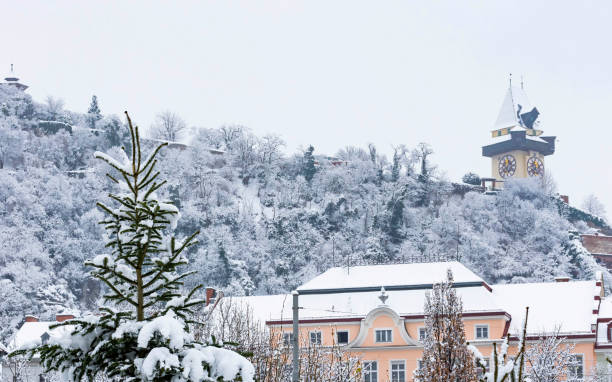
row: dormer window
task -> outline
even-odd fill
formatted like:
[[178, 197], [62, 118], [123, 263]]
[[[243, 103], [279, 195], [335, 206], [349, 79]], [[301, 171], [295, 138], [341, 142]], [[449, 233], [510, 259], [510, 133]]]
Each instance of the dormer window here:
[[378, 343], [385, 343], [392, 342], [392, 330], [390, 329], [381, 329], [375, 331], [375, 342]]
[[41, 342], [43, 345], [47, 344], [50, 337], [50, 335], [46, 332], [41, 335]]
[[475, 338], [478, 339], [488, 339], [489, 337], [489, 326], [487, 325], [476, 325], [475, 328]]

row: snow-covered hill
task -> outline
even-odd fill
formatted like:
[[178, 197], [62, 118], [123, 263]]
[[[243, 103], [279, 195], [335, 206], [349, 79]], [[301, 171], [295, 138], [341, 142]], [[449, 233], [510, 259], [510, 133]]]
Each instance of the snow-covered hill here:
[[[592, 278], [599, 268], [569, 231], [585, 232], [589, 229], [582, 221], [570, 222], [552, 196], [535, 181], [508, 182], [506, 190], [497, 195], [485, 195], [477, 191], [463, 193], [441, 178], [429, 158], [430, 149], [422, 144], [411, 150], [400, 145], [391, 161], [376, 153], [375, 147], [339, 149], [339, 161], [314, 160], [305, 152], [288, 158], [282, 154], [282, 140], [275, 136], [257, 137], [243, 127], [227, 126], [218, 129], [200, 130], [188, 147], [180, 146], [164, 150], [159, 168], [170, 182], [163, 197], [180, 204], [182, 216], [177, 232], [187, 234], [200, 229], [199, 242], [189, 253], [190, 267], [198, 272], [188, 283], [203, 283], [236, 295], [286, 292], [332, 266], [450, 259], [462, 262], [491, 283], [553, 280], [554, 276], [567, 275], [577, 279]], [[5, 339], [26, 315], [52, 316], [57, 309], [88, 310], [101, 295], [100, 286], [91, 280], [83, 266], [84, 260], [104, 252], [96, 200], [105, 199], [108, 192], [104, 168], [93, 159], [95, 149], [120, 154], [117, 146], [126, 143], [125, 127], [120, 118], [66, 112], [52, 102], [46, 105], [33, 102], [29, 96], [13, 89], [0, 87], [0, 214], [0, 340]], [[156, 142], [142, 142], [149, 147]]]

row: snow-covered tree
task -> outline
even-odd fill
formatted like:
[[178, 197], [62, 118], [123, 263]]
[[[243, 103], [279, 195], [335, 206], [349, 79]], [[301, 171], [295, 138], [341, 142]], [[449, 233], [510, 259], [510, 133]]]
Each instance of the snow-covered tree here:
[[307, 181], [310, 182], [314, 176], [316, 172], [315, 161], [313, 154], [314, 148], [311, 144], [304, 153], [303, 157], [302, 174]]
[[563, 344], [563, 338], [559, 336], [559, 328], [553, 333], [543, 333], [536, 343], [530, 345], [527, 350], [526, 355], [527, 370], [526, 375], [533, 382], [552, 382], [565, 381], [568, 376], [568, 366], [571, 366], [574, 359], [572, 353], [574, 346], [570, 344]]
[[472, 172], [468, 172], [462, 177], [462, 181], [467, 184], [474, 185], [481, 185], [481, 179], [477, 174]]
[[519, 339], [518, 352], [512, 356], [508, 355], [510, 336], [509, 334], [503, 341], [498, 352], [497, 344], [493, 342], [493, 363], [490, 368], [487, 372], [487, 366], [482, 355], [476, 347], [470, 345], [469, 349], [473, 354], [477, 368], [482, 372], [479, 382], [531, 382], [526, 377], [526, 370], [525, 366], [526, 356], [526, 340], [528, 313], [528, 308], [526, 309], [525, 319], [523, 325], [523, 330]]
[[48, 343], [27, 351], [30, 356], [39, 356], [42, 365], [49, 371], [62, 371], [68, 380], [80, 381], [84, 378], [91, 381], [99, 374], [123, 381], [252, 381], [254, 370], [247, 360], [233, 351], [211, 344], [195, 341], [188, 326], [193, 308], [204, 301], [196, 298], [197, 286], [184, 296], [181, 292], [183, 281], [191, 272], [180, 273], [178, 268], [188, 263], [184, 251], [195, 243], [196, 233], [184, 238], [176, 239], [172, 234], [180, 214], [174, 205], [158, 200], [157, 194], [166, 182], [159, 179], [159, 173], [155, 170], [157, 153], [165, 144], [160, 145], [146, 158], [141, 152], [138, 128], [134, 127], [126, 113], [132, 139], [131, 158], [125, 155], [118, 159], [97, 151], [94, 155], [109, 165], [115, 171], [106, 175], [119, 187], [120, 192], [108, 195], [113, 204], [97, 203], [106, 216], [102, 222], [106, 230], [106, 248], [110, 253], [99, 255], [86, 263], [94, 269], [91, 274], [107, 286], [106, 305], [100, 308], [100, 315], [92, 315], [59, 324]]
[[476, 380], [476, 375], [474, 358], [466, 343], [462, 315], [462, 303], [453, 286], [453, 273], [448, 269], [446, 281], [434, 285], [432, 291], [426, 296], [425, 309], [425, 316], [426, 334], [423, 346], [422, 367], [415, 372], [415, 379], [421, 382], [445, 382], [449, 381], [462, 382], [470, 382]]
[[95, 128], [96, 122], [103, 118], [102, 117], [100, 109], [98, 103], [97, 96], [93, 94], [92, 99], [90, 105], [87, 112], [87, 123], [90, 128]]
[[605, 205], [593, 194], [589, 194], [591, 195], [586, 196], [581, 206], [583, 210], [587, 212], [592, 215], [600, 217], [605, 219], [606, 215], [606, 210]]
[[[223, 342], [239, 343], [238, 349], [248, 353], [248, 357], [256, 367], [255, 379], [259, 382], [290, 382], [292, 374], [292, 348], [288, 345], [290, 333], [265, 328], [265, 323], [258, 321], [253, 314], [253, 306], [238, 299], [228, 298], [221, 298], [210, 315], [206, 318], [209, 324], [196, 333], [202, 338], [208, 338], [213, 336]], [[311, 343], [308, 335], [302, 335], [299, 340], [301, 352], [300, 357], [300, 371], [301, 381], [316, 382], [362, 382], [360, 359], [346, 350], [343, 346], [333, 343], [330, 347]]]
[[187, 127], [185, 122], [177, 113], [170, 111], [165, 111], [158, 114], [152, 126], [152, 133], [154, 137], [168, 141], [173, 142], [178, 140], [183, 132]]

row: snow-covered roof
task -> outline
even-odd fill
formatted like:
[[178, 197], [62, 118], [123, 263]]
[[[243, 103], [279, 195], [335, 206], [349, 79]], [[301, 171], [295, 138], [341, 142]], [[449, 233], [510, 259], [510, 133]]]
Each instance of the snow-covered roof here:
[[15, 334], [7, 346], [12, 350], [39, 344], [41, 341], [41, 336], [45, 333], [49, 333], [49, 326], [55, 322], [25, 322], [21, 327]]
[[529, 305], [528, 334], [538, 334], [543, 332], [552, 333], [559, 327], [560, 333], [591, 333], [591, 324], [595, 323], [597, 316], [593, 314], [594, 296], [598, 294], [599, 287], [595, 287], [595, 281], [575, 281], [573, 282], [559, 282], [493, 285], [493, 295], [499, 305], [512, 316], [510, 333], [517, 334], [522, 330], [522, 324], [525, 314], [525, 308]]
[[599, 307], [599, 317], [602, 318], [612, 318], [612, 297], [610, 297], [602, 299], [601, 303]]
[[[387, 288], [388, 299], [385, 304], [403, 317], [419, 319], [423, 314], [426, 294], [430, 291], [431, 284], [443, 281], [446, 276], [446, 270], [450, 268], [454, 274], [457, 293], [462, 300], [464, 313], [479, 313], [485, 316], [489, 313], [501, 314], [506, 313], [511, 316], [510, 334], [520, 334], [525, 313], [525, 307], [529, 306], [528, 333], [532, 335], [552, 332], [590, 334], [598, 315], [592, 313], [598, 306], [594, 296], [599, 296], [601, 288], [593, 281], [552, 282], [517, 284], [486, 285], [481, 278], [456, 261], [443, 263], [379, 265], [354, 267], [348, 271], [344, 268], [332, 268], [298, 288], [299, 296], [300, 320], [313, 320], [363, 318], [370, 312], [381, 305], [379, 298], [381, 285]], [[267, 321], [290, 321], [292, 317], [292, 294], [266, 296], [233, 297], [232, 300], [249, 305], [255, 319], [263, 323]], [[603, 298], [598, 317], [612, 317], [612, 302]], [[394, 289], [387, 286], [400, 286]]]
[[440, 282], [445, 280], [448, 268], [452, 271], [455, 283], [482, 283], [483, 279], [457, 261], [448, 262], [423, 263], [376, 265], [348, 267], [335, 267], [330, 269], [306, 283], [298, 287], [298, 291], [331, 289], [344, 289], [376, 287], [393, 287], [427, 285]]
[[530, 102], [523, 88], [514, 86], [510, 86], [507, 91], [494, 126], [495, 129], [499, 129], [509, 127], [519, 127], [523, 125], [518, 118], [519, 110], [522, 114], [528, 112], [534, 109], [533, 105]]
[[225, 297], [224, 300], [230, 300], [232, 304], [236, 304], [240, 307], [243, 303], [252, 313], [254, 318], [263, 324], [267, 321], [280, 319], [284, 320], [292, 318], [292, 298], [291, 294], [279, 294], [277, 295], [257, 296], [235, 297]]
[[41, 344], [42, 340], [41, 336], [46, 333], [51, 337], [53, 337], [64, 331], [71, 330], [71, 327], [67, 326], [60, 327], [50, 330], [50, 326], [59, 323], [55, 321], [47, 322], [44, 321], [40, 322], [25, 322], [15, 334], [6, 347], [11, 351], [36, 346]]
[[[362, 292], [313, 294], [299, 295], [299, 302], [300, 309], [299, 314], [300, 320], [343, 318], [363, 318], [372, 310], [381, 305], [379, 298], [380, 292]], [[292, 297], [289, 293], [285, 295], [234, 297], [230, 299], [238, 304], [247, 304], [252, 311], [254, 318], [261, 322], [272, 321], [286, 321], [292, 319]], [[419, 289], [417, 290], [409, 290], [387, 291], [388, 299], [385, 304], [402, 316], [417, 316], [424, 313], [425, 295], [431, 289]], [[484, 286], [457, 288], [457, 292], [463, 301], [464, 312], [500, 312], [501, 309], [490, 292]]]

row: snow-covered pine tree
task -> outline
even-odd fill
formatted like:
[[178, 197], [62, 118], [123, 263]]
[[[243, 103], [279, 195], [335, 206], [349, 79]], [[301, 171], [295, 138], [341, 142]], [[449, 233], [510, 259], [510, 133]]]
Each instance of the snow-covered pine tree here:
[[98, 104], [97, 97], [96, 95], [93, 95], [92, 98], [87, 114], [87, 122], [90, 128], [95, 128], [95, 126], [96, 122], [103, 118], [102, 117], [100, 109]]
[[97, 204], [107, 217], [101, 222], [108, 233], [106, 247], [110, 253], [97, 256], [86, 264], [94, 268], [91, 275], [103, 282], [108, 289], [105, 299], [109, 305], [100, 308], [100, 314], [72, 320], [58, 326], [47, 344], [28, 351], [30, 356], [40, 356], [41, 364], [49, 371], [62, 371], [67, 379], [72, 381], [91, 380], [100, 375], [123, 381], [253, 381], [254, 368], [246, 359], [234, 352], [216, 345], [196, 342], [189, 332], [188, 324], [193, 308], [204, 301], [195, 297], [198, 286], [185, 295], [181, 294], [182, 280], [190, 274], [178, 272], [178, 267], [187, 263], [184, 250], [195, 243], [196, 233], [180, 241], [170, 235], [180, 215], [175, 205], [158, 201], [156, 192], [166, 183], [158, 178], [159, 174], [155, 169], [157, 154], [165, 144], [160, 145], [146, 158], [141, 155], [138, 127], [134, 127], [126, 111], [132, 142], [131, 159], [124, 155], [121, 161], [97, 151], [94, 156], [107, 162], [119, 175], [108, 174], [109, 178], [120, 187], [122, 193], [108, 195], [115, 205]]
[[304, 153], [304, 160], [303, 164], [302, 173], [305, 179], [310, 182], [314, 176], [316, 172], [315, 161], [313, 154], [314, 148], [311, 144]]
[[422, 367], [415, 372], [415, 380], [421, 382], [470, 382], [476, 380], [476, 376], [474, 358], [467, 346], [462, 318], [462, 303], [453, 286], [453, 273], [448, 269], [446, 281], [433, 286], [431, 293], [426, 296], [425, 310], [426, 338], [423, 346]]

